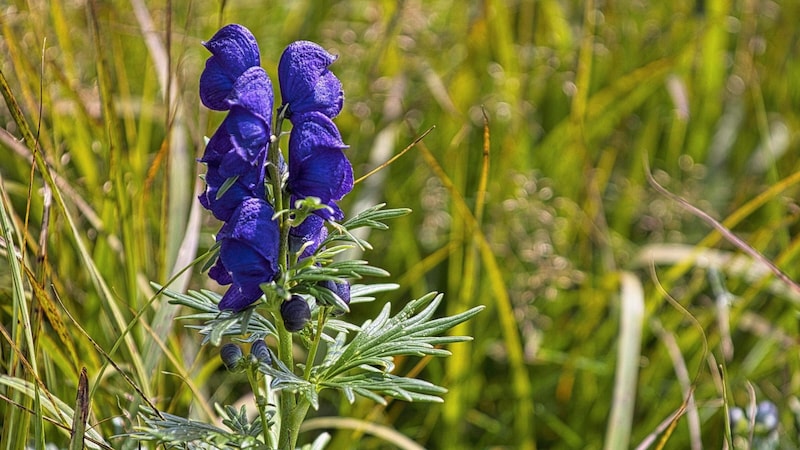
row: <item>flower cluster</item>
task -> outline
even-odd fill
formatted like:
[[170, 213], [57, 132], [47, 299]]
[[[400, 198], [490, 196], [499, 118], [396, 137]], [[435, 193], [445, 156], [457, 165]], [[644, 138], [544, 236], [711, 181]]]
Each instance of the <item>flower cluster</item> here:
[[[344, 152], [346, 147], [333, 120], [343, 108], [342, 82], [327, 68], [337, 59], [317, 44], [306, 41], [294, 42], [285, 49], [279, 61], [278, 74], [282, 103], [273, 117], [274, 99], [272, 81], [260, 64], [259, 48], [253, 34], [243, 26], [233, 24], [223, 27], [204, 45], [211, 53], [200, 79], [200, 96], [204, 105], [212, 110], [227, 111], [227, 116], [208, 142], [201, 162], [207, 165], [206, 190], [198, 197], [202, 205], [224, 224], [216, 238], [219, 246], [219, 256], [208, 275], [222, 285], [230, 285], [219, 304], [220, 310], [242, 311], [262, 296], [261, 285], [275, 280], [286, 267], [287, 261], [280, 261], [281, 236], [286, 236], [288, 249], [304, 259], [314, 253], [327, 236], [326, 221], [343, 219], [344, 214], [337, 204], [353, 187], [352, 167]], [[284, 118], [293, 124], [288, 143], [288, 163], [281, 153], [278, 144]], [[315, 198], [319, 206], [308, 214], [294, 214], [293, 207], [305, 198]], [[278, 204], [288, 211], [286, 222], [276, 219]], [[270, 182], [279, 189], [267, 189]], [[281, 226], [292, 227], [282, 233]], [[337, 284], [339, 291], [347, 288]]]

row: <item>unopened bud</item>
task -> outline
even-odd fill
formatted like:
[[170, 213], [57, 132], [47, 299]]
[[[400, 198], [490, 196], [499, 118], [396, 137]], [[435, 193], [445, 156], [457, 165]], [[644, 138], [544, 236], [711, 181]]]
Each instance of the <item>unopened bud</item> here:
[[294, 332], [302, 330], [311, 317], [310, 308], [307, 302], [300, 295], [293, 295], [290, 300], [283, 302], [280, 309], [285, 328], [289, 331]]
[[259, 362], [265, 363], [268, 365], [272, 364], [270, 352], [267, 345], [263, 339], [260, 339], [255, 341], [252, 345], [250, 350], [250, 354]]
[[220, 356], [224, 365], [228, 370], [233, 371], [237, 367], [243, 356], [242, 350], [235, 344], [229, 343], [222, 346], [220, 350]]

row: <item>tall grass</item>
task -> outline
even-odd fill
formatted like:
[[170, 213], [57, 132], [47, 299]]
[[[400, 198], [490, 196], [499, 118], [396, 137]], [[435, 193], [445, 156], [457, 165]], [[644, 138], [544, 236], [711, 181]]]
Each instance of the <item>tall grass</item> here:
[[[485, 303], [488, 310], [456, 332], [475, 335], [475, 342], [455, 346], [449, 360], [398, 360], [398, 372], [416, 372], [451, 389], [443, 405], [348, 403], [330, 396], [316, 415], [352, 417], [356, 422], [313, 421], [301, 437], [307, 441], [321, 429], [337, 430], [330, 448], [388, 448], [394, 430], [429, 448], [613, 448], [612, 442], [663, 444], [666, 448], [719, 447], [727, 440], [727, 407], [768, 399], [779, 407], [782, 445], [796, 448], [800, 381], [796, 295], [717, 232], [647, 185], [645, 166], [663, 186], [710, 214], [793, 277], [798, 277], [798, 107], [800, 103], [799, 4], [767, 1], [643, 2], [389, 0], [258, 2], [12, 0], [0, 6], [0, 67], [5, 107], [0, 110], [0, 181], [2, 372], [2, 448], [69, 444], [81, 368], [88, 373], [88, 439], [103, 437], [115, 448], [131, 445], [111, 436], [133, 429], [137, 407], [151, 403], [163, 411], [209, 420], [215, 416], [213, 405], [237, 398], [246, 380], [230, 380], [215, 354], [176, 318], [182, 312], [156, 296], [148, 281], [163, 284], [177, 274], [171, 290], [218, 288], [196, 266], [180, 272], [212, 244], [218, 224], [197, 209], [202, 141], [223, 118], [199, 105], [197, 81], [207, 55], [201, 44], [223, 23], [240, 22], [253, 31], [261, 46], [265, 69], [273, 76], [279, 51], [292, 40], [312, 39], [340, 56], [333, 68], [344, 84], [347, 104], [338, 122], [358, 177], [390, 158], [430, 126], [437, 127], [417, 147], [357, 186], [345, 210], [375, 199], [415, 209], [388, 232], [370, 237], [376, 248], [365, 257], [391, 272], [402, 288], [382, 298], [397, 304], [431, 290], [445, 291], [448, 313]], [[642, 332], [622, 322], [636, 313], [626, 309], [636, 283], [643, 285]], [[376, 312], [361, 306], [351, 313], [356, 324]], [[637, 382], [621, 385], [617, 367]], [[369, 422], [379, 435], [349, 425]]]

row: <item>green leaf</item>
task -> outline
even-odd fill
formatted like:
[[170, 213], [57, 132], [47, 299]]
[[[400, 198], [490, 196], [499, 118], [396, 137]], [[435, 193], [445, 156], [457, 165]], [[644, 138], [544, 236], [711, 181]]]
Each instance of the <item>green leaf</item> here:
[[238, 175], [236, 176], [230, 177], [226, 179], [217, 192], [216, 197], [215, 199], [218, 200], [226, 193], [229, 188], [233, 186], [233, 185], [238, 179]]
[[382, 394], [409, 401], [441, 401], [439, 395], [447, 391], [442, 388], [427, 382], [390, 374], [394, 367], [393, 358], [400, 355], [431, 356], [446, 356], [451, 354], [445, 349], [435, 347], [440, 345], [471, 340], [468, 336], [439, 336], [444, 332], [478, 314], [484, 307], [479, 306], [456, 315], [433, 319], [435, 311], [443, 299], [443, 294], [432, 293], [410, 302], [394, 317], [390, 317], [390, 304], [386, 305], [374, 320], [366, 321], [356, 333], [351, 341], [346, 343], [346, 332], [340, 332], [329, 346], [323, 361], [315, 370], [314, 377], [321, 387], [337, 389], [343, 392], [349, 401], [353, 401], [353, 395], [357, 394], [382, 402]]

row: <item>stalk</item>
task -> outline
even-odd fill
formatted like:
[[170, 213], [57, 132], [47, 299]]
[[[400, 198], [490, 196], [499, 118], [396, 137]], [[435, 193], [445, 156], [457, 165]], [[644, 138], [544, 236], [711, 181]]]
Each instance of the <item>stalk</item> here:
[[313, 364], [319, 345], [329, 309], [328, 307], [320, 308], [320, 313], [318, 317], [316, 332], [308, 353], [304, 373], [304, 380], [310, 380], [311, 371]]
[[254, 367], [250, 367], [247, 372], [250, 385], [253, 392], [256, 398], [256, 405], [261, 419], [264, 441], [268, 448], [275, 448], [271, 431], [270, 430], [266, 412], [266, 408], [268, 404], [268, 392], [269, 386], [265, 385], [265, 391], [264, 395], [261, 395], [259, 387], [259, 378], [261, 378], [260, 372]]
[[[285, 275], [288, 269], [288, 235], [290, 224], [286, 215], [281, 212], [285, 209], [284, 194], [279, 166], [280, 158], [280, 140], [282, 125], [288, 105], [286, 105], [279, 109], [275, 121], [274, 133], [271, 137], [267, 156], [269, 162], [268, 167], [273, 195], [274, 206], [280, 231], [279, 252], [278, 262], [281, 278], [285, 280]], [[285, 391], [280, 391], [280, 406], [281, 428], [279, 434], [279, 449], [293, 450], [299, 429], [299, 423], [295, 423], [297, 410], [297, 400], [295, 394]], [[285, 366], [293, 370], [294, 366], [292, 347], [293, 342], [292, 333], [285, 328], [279, 310], [273, 312], [278, 336], [278, 357]], [[303, 415], [307, 412], [308, 406], [306, 406]]]

